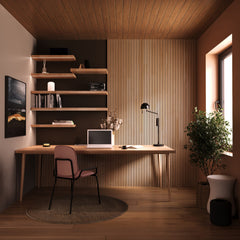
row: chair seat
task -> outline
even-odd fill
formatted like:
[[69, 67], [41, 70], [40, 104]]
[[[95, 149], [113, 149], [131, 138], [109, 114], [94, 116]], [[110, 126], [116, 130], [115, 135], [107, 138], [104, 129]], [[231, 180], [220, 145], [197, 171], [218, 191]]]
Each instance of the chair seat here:
[[[74, 177], [75, 179], [79, 177], [80, 172], [82, 171], [80, 178], [81, 177], [86, 177], [90, 176], [95, 175], [95, 171], [87, 170], [81, 170], [79, 169], [76, 173]], [[59, 177], [65, 178], [72, 179], [72, 175], [66, 175], [58, 174], [58, 178]]]
[[95, 171], [87, 170], [83, 170], [80, 177], [85, 177], [95, 175], [96, 172]]
[[[58, 174], [58, 178], [59, 177], [65, 178], [72, 179], [72, 175], [60, 174]], [[74, 176], [75, 179], [78, 178], [81, 171], [82, 170], [78, 170]]]

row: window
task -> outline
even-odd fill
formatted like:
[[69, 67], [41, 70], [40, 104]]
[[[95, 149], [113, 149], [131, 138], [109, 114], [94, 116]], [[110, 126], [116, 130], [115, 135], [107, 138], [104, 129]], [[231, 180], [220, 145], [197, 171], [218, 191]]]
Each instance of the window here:
[[[232, 47], [230, 47], [219, 55], [219, 97], [220, 105], [223, 109], [224, 119], [230, 123], [230, 129], [234, 128], [233, 127], [233, 113], [232, 84]], [[231, 140], [231, 144], [232, 142], [232, 132], [230, 138]]]

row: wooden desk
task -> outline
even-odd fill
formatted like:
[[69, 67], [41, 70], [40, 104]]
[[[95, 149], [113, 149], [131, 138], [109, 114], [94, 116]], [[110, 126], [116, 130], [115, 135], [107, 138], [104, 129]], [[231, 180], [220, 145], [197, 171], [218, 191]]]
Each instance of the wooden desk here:
[[[171, 153], [175, 153], [175, 150], [167, 146], [155, 147], [151, 145], [144, 145], [143, 148], [134, 149], [130, 148], [126, 149], [122, 149], [120, 145], [116, 145], [111, 148], [107, 149], [93, 148], [87, 148], [86, 145], [70, 145], [71, 147], [75, 149], [78, 154], [93, 154], [97, 155], [102, 154], [108, 155], [109, 154], [140, 154], [138, 153], [147, 154], [158, 154], [159, 167], [159, 171], [161, 174], [160, 163], [160, 154], [162, 154], [166, 155], [166, 176], [168, 184], [168, 193], [169, 201], [171, 200], [170, 181], [170, 159], [169, 154]], [[34, 145], [36, 146], [25, 147], [27, 148], [18, 149], [14, 152], [17, 154], [22, 154], [21, 163], [21, 171], [20, 194], [20, 202], [22, 202], [23, 194], [24, 179], [25, 171], [25, 163], [26, 155], [29, 154], [34, 154], [39, 155], [39, 166], [41, 162], [41, 155], [53, 155], [54, 151], [55, 145], [53, 145], [49, 147], [43, 147], [40, 145]], [[40, 178], [40, 174], [39, 173], [38, 180], [39, 182]], [[40, 185], [39, 183], [37, 184]]]

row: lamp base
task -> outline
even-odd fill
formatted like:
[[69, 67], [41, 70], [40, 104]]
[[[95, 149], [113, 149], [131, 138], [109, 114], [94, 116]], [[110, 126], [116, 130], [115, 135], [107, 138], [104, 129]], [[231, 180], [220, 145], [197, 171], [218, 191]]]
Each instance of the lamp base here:
[[158, 146], [164, 146], [164, 144], [154, 144], [152, 145], [157, 147]]

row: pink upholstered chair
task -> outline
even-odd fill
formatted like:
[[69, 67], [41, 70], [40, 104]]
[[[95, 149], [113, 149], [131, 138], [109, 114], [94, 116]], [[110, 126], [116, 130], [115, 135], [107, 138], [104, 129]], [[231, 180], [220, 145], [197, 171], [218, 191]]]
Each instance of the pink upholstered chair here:
[[101, 202], [99, 191], [99, 185], [97, 175], [97, 168], [85, 169], [79, 169], [77, 159], [77, 155], [74, 149], [68, 146], [56, 146], [54, 150], [55, 169], [54, 171], [55, 179], [49, 204], [49, 210], [51, 209], [52, 201], [55, 189], [55, 186], [58, 178], [70, 180], [71, 182], [71, 192], [70, 209], [69, 214], [71, 214], [72, 210], [72, 203], [73, 197], [74, 183], [78, 178], [83, 177], [94, 176], [96, 177], [97, 187], [99, 205]]

